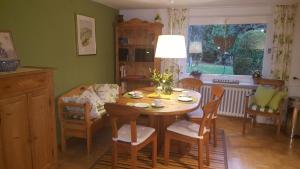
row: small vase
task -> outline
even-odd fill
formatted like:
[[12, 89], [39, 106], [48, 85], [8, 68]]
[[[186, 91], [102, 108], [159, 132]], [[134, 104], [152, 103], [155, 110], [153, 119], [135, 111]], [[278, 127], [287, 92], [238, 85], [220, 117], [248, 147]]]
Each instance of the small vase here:
[[162, 90], [163, 94], [167, 95], [171, 95], [172, 93], [172, 89], [171, 85], [162, 85]]

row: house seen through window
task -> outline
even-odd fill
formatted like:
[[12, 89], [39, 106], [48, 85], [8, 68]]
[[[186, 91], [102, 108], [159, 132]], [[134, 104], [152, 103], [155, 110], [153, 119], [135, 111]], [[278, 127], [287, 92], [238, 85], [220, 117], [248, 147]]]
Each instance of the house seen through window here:
[[262, 71], [267, 25], [265, 24], [218, 24], [214, 25], [190, 25], [188, 29], [188, 47], [187, 70], [188, 74], [192, 71], [199, 71], [205, 74], [219, 74], [242, 75], [251, 75], [254, 70]]

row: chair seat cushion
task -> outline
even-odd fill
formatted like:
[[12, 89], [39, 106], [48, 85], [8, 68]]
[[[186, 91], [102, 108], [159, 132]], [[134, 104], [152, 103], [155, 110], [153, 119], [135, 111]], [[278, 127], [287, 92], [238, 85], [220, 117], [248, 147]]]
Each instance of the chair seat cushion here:
[[275, 110], [267, 106], [263, 107], [256, 104], [251, 104], [249, 108], [254, 111], [264, 112], [267, 113], [265, 112], [270, 113], [274, 113], [278, 110]]
[[131, 143], [131, 126], [128, 124], [124, 124], [118, 131], [118, 138], [113, 138], [114, 141], [121, 141], [130, 143], [133, 145], [140, 145], [138, 144], [142, 143], [148, 138], [155, 132], [155, 129], [151, 128], [152, 127], [147, 127], [139, 125], [137, 125], [137, 142], [133, 142]]
[[[184, 120], [181, 120], [174, 123], [167, 128], [168, 131], [170, 131], [183, 135], [190, 137], [199, 139], [203, 139], [203, 136], [199, 136], [198, 134], [200, 126], [199, 124]], [[204, 134], [210, 131], [209, 130], [209, 129], [204, 128]]]

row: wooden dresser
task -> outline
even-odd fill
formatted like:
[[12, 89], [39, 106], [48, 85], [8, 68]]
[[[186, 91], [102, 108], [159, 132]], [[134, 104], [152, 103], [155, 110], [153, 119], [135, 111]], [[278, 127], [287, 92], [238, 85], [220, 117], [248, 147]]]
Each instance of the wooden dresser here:
[[56, 154], [57, 149], [56, 142], [56, 135], [53, 90], [53, 73], [51, 69], [28, 68], [19, 68], [16, 72], [6, 73], [0, 72], [0, 169], [54, 169], [56, 164], [57, 155]]

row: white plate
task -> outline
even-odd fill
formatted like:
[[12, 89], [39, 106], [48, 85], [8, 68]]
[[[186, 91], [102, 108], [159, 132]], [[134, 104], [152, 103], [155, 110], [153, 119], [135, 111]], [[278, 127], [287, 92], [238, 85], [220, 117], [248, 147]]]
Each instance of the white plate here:
[[177, 92], [181, 92], [185, 89], [181, 88], [172, 88], [173, 91]]
[[148, 103], [135, 103], [134, 106], [140, 108], [146, 108], [150, 106]]
[[183, 96], [182, 97], [178, 97], [178, 100], [181, 101], [185, 102], [189, 102], [193, 100], [191, 97], [187, 97]]
[[164, 107], [164, 105], [160, 105], [158, 106], [153, 103], [150, 105], [155, 108], [160, 108]]
[[131, 94], [131, 98], [138, 99], [145, 97], [142, 95], [137, 95], [139, 96], [134, 95], [136, 96], [132, 95]]
[[140, 91], [132, 91], [127, 93], [130, 95], [137, 95], [135, 94], [140, 95], [144, 94]]

